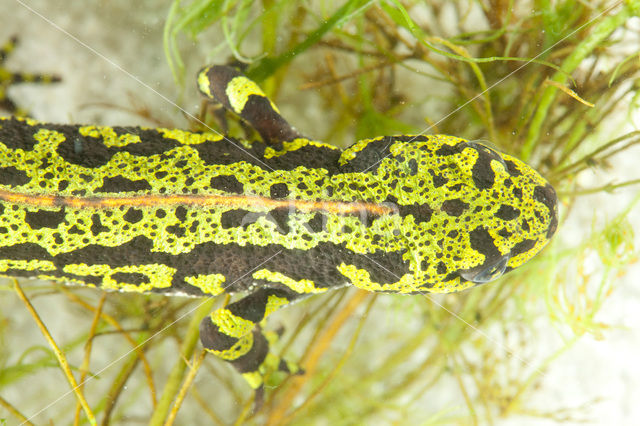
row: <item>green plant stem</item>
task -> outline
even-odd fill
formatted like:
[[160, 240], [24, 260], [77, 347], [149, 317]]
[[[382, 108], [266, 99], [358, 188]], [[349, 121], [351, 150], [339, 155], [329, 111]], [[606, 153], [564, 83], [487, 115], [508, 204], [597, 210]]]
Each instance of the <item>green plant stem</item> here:
[[279, 68], [292, 60], [297, 56], [320, 41], [325, 34], [336, 27], [340, 26], [344, 22], [358, 13], [364, 12], [373, 0], [349, 0], [328, 19], [305, 39], [290, 50], [274, 58], [265, 58], [257, 62], [248, 69], [245, 73], [249, 78], [255, 81], [260, 82], [270, 76]]
[[[571, 74], [593, 50], [603, 42], [614, 30], [618, 28], [628, 19], [636, 14], [640, 9], [640, 0], [628, 0], [617, 14], [609, 16], [602, 20], [596, 27], [590, 35], [577, 45], [573, 52], [566, 58], [561, 67], [560, 71], [556, 72], [551, 80], [560, 84], [564, 85]], [[520, 154], [520, 156], [525, 162], [529, 160], [533, 150], [540, 137], [546, 117], [559, 89], [549, 84], [544, 90], [528, 131], [527, 138]]]
[[162, 425], [169, 414], [174, 398], [177, 396], [180, 390], [187, 365], [185, 361], [191, 359], [199, 336], [199, 325], [202, 319], [212, 310], [215, 299], [209, 298], [202, 303], [191, 317], [189, 326], [180, 350], [181, 356], [170, 373], [168, 379], [158, 403], [149, 423], [150, 426], [158, 426]]
[[95, 417], [76, 380], [72, 373], [71, 368], [66, 358], [65, 354], [59, 347], [49, 332], [47, 328], [31, 303], [22, 290], [17, 280], [13, 279], [14, 288], [19, 297], [23, 302], [36, 322], [37, 325], [53, 351], [58, 361], [60, 366], [70, 385], [71, 389], [76, 395], [77, 400], [81, 405], [90, 424], [94, 426], [98, 424]]

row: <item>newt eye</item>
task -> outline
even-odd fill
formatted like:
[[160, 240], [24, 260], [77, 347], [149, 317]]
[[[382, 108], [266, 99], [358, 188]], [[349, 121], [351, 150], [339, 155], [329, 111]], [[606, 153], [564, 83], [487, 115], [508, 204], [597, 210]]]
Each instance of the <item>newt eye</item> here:
[[495, 261], [487, 265], [482, 265], [481, 267], [459, 272], [461, 277], [466, 280], [478, 284], [482, 284], [498, 278], [505, 272], [508, 262], [510, 258], [510, 254], [506, 254]]

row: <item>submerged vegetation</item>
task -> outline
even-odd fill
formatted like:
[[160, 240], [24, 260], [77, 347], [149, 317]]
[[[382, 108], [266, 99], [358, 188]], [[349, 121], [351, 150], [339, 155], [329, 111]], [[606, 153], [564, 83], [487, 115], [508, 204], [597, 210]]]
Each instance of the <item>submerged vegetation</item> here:
[[[586, 170], [606, 171], [612, 157], [640, 143], [640, 132], [624, 130], [639, 102], [640, 62], [638, 52], [640, 1], [480, 1], [347, 0], [322, 2], [222, 0], [174, 1], [167, 13], [163, 42], [168, 63], [178, 84], [192, 85], [193, 64], [234, 61], [247, 64], [246, 71], [282, 109], [296, 111], [285, 115], [304, 133], [343, 146], [362, 138], [397, 133], [443, 133], [491, 143], [500, 150], [528, 161], [556, 186], [562, 204], [559, 234], [537, 259], [490, 285], [446, 296], [400, 296], [371, 294], [356, 290], [341, 290], [308, 299], [278, 314], [273, 323], [285, 327], [278, 347], [307, 371], [303, 376], [275, 377], [260, 411], [252, 412], [252, 393], [230, 368], [212, 357], [204, 357], [197, 339], [199, 319], [224, 300], [206, 301], [109, 294], [56, 286], [81, 313], [73, 337], [57, 344], [72, 364], [65, 374], [81, 384], [85, 377], [93, 379], [76, 390], [78, 408], [67, 412], [71, 399], [47, 409], [47, 418], [68, 422], [70, 411], [80, 424], [88, 411], [105, 423], [131, 422], [132, 417], [158, 424], [174, 422], [284, 424], [393, 422], [410, 424], [491, 423], [510, 416], [531, 416], [559, 420], [583, 420], [582, 406], [541, 408], [528, 405], [535, 393], [546, 391], [542, 380], [553, 362], [586, 334], [605, 339], [610, 325], [597, 318], [627, 267], [637, 260], [632, 224], [626, 219], [633, 203], [602, 227], [595, 219], [578, 243], [566, 236], [581, 196], [604, 193], [640, 183], [640, 179], [583, 186], [578, 176]], [[11, 319], [0, 313], [0, 395], [17, 388], [58, 363], [51, 347], [31, 347], [20, 353], [11, 352]], [[92, 362], [96, 352], [104, 351], [119, 344], [124, 361], [104, 371]], [[28, 418], [20, 403], [0, 396], [0, 420]], [[50, 297], [51, 285], [21, 283], [29, 299]], [[210, 47], [208, 57], [184, 59], [190, 40], [201, 50]], [[247, 131], [238, 122], [230, 122], [230, 133]], [[206, 125], [215, 126], [212, 113], [203, 110]], [[52, 392], [56, 395], [69, 386], [58, 381]], [[15, 297], [7, 280], [4, 297]], [[176, 323], [187, 314], [191, 320]]]

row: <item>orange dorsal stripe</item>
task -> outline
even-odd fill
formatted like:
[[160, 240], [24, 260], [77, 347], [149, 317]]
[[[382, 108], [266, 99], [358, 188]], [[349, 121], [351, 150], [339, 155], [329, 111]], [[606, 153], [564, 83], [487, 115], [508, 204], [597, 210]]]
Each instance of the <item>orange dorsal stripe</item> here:
[[272, 210], [277, 209], [290, 209], [305, 212], [323, 211], [335, 214], [350, 214], [365, 213], [377, 216], [393, 213], [394, 209], [390, 206], [380, 204], [363, 202], [321, 201], [295, 200], [275, 200], [267, 197], [239, 195], [207, 195], [185, 194], [161, 195], [151, 194], [115, 197], [111, 196], [99, 197], [84, 197], [21, 193], [4, 190], [0, 190], [0, 200], [13, 203], [37, 207], [66, 207], [82, 209], [105, 209], [123, 207], [138, 207], [145, 208], [183, 206], [202, 207], [217, 207]]

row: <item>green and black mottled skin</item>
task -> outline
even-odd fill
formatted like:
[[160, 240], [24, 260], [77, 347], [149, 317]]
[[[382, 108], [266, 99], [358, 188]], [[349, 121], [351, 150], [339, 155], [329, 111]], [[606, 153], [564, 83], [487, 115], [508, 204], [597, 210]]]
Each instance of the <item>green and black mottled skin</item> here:
[[256, 390], [262, 387], [264, 374], [275, 369], [295, 372], [295, 368], [269, 352], [270, 333], [263, 333], [260, 324], [270, 313], [302, 297], [349, 284], [369, 291], [390, 293], [455, 292], [490, 280], [525, 263], [545, 246], [557, 228], [556, 192], [538, 173], [517, 159], [479, 144], [444, 135], [388, 136], [358, 142], [345, 150], [307, 138], [291, 127], [257, 85], [231, 67], [214, 66], [203, 69], [197, 78], [200, 92], [241, 116], [259, 132], [264, 141], [238, 140], [209, 133], [192, 133], [176, 129], [58, 125], [17, 118], [0, 119], [0, 274], [13, 277], [35, 277], [117, 290], [200, 296], [245, 292], [246, 297], [214, 312], [201, 323], [201, 340], [206, 349], [233, 364]]

